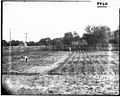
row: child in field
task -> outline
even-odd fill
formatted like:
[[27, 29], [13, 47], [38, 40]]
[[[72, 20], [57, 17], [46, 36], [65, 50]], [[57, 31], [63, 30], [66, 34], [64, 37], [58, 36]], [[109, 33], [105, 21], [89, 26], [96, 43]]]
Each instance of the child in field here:
[[28, 57], [26, 56], [22, 56], [22, 60], [23, 58], [26, 63], [28, 61]]

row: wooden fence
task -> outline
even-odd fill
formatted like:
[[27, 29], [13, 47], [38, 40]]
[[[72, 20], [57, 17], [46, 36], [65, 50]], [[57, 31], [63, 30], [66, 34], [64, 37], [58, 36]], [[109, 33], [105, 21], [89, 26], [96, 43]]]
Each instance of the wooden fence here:
[[[83, 51], [84, 49], [84, 51], [91, 50], [104, 51], [108, 51], [109, 50], [109, 46], [107, 45], [95, 45], [97, 46], [93, 45], [79, 45], [73, 46], [59, 45], [55, 45], [57, 46], [52, 46], [52, 50], [55, 51], [68, 51], [70, 46], [71, 48], [71, 50], [74, 51], [81, 51], [79, 50]], [[112, 51], [115, 50], [113, 51], [118, 51], [119, 49], [119, 45], [117, 45], [113, 44], [112, 47]]]
[[[91, 45], [77, 45], [75, 46], [71, 45], [73, 46], [61, 45], [56, 45], [54, 46], [43, 46], [45, 47], [41, 46], [35, 46], [21, 47], [13, 46], [11, 50], [11, 51], [13, 55], [19, 54], [23, 54], [31, 52], [47, 51], [69, 51], [69, 47], [71, 47], [71, 50], [74, 51], [81, 51], [79, 50], [84, 51], [92, 51], [90, 50], [94, 51], [92, 50], [97, 51], [108, 51], [109, 49], [108, 50], [108, 45], [99, 45], [95, 46]], [[9, 47], [3, 47], [2, 52], [3, 55], [9, 55]], [[119, 45], [117, 45], [113, 44], [112, 47], [112, 51], [119, 51]]]

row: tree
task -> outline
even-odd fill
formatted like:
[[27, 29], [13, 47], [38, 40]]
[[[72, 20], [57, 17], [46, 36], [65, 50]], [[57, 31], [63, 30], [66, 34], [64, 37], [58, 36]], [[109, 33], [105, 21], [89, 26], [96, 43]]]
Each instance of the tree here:
[[110, 32], [110, 28], [106, 26], [94, 26], [92, 27], [88, 25], [85, 30], [87, 33], [85, 34], [83, 34], [83, 39], [85, 39], [89, 45], [90, 44], [94, 45], [101, 44], [107, 44], [109, 41], [109, 36], [108, 36]]
[[73, 40], [73, 37], [72, 32], [67, 32], [69, 33], [65, 33], [63, 39], [63, 44], [66, 45], [71, 45]]
[[30, 41], [26, 43], [28, 44], [26, 45], [31, 46], [35, 46], [36, 45], [34, 41]]
[[63, 43], [62, 38], [54, 38], [52, 41], [52, 45], [62, 45]]
[[91, 34], [91, 26], [89, 24], [85, 29], [85, 31], [88, 33], [86, 34]]
[[[18, 46], [21, 42], [22, 44], [22, 41], [14, 40], [11, 41], [11, 46]], [[9, 43], [10, 45], [10, 40]]]
[[6, 40], [2, 40], [2, 46], [8, 46], [9, 45], [7, 41]]
[[41, 45], [45, 45], [46, 46], [51, 45], [51, 39], [49, 38], [44, 38], [40, 40], [39, 43]]
[[75, 31], [73, 33], [73, 41], [80, 41], [80, 37], [78, 33]]
[[87, 40], [85, 41], [89, 44], [92, 44], [92, 34], [90, 34], [84, 33], [82, 37], [82, 39]]

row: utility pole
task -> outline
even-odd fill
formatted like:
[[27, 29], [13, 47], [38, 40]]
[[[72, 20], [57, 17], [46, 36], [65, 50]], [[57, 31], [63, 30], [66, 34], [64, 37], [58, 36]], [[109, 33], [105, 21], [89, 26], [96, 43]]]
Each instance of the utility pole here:
[[25, 33], [26, 37], [25, 36], [26, 40], [25, 42], [26, 44], [27, 47], [27, 34], [29, 33]]
[[26, 38], [25, 36], [26, 39], [26, 43], [27, 41], [27, 34], [29, 33], [24, 33], [26, 34]]
[[10, 40], [9, 53], [9, 60], [8, 65], [9, 63], [9, 69], [8, 67], [10, 73], [11, 71], [11, 64], [12, 66], [11, 61], [12, 61], [11, 54], [11, 28], [10, 31], [9, 36]]

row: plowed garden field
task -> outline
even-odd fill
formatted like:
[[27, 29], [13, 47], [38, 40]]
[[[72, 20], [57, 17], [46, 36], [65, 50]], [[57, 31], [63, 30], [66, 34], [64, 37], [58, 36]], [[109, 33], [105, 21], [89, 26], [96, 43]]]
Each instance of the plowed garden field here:
[[57, 51], [48, 51], [44, 52], [34, 52], [27, 54], [28, 58], [29, 58], [27, 63], [20, 59], [22, 55], [12, 56], [12, 63], [11, 68], [9, 71], [8, 56], [4, 57], [3, 56], [2, 71], [2, 85], [7, 89], [5, 90], [9, 90], [11, 94], [24, 95], [118, 95], [119, 93], [119, 52], [117, 51], [112, 51], [112, 55], [110, 56], [108, 52], [109, 51], [74, 51], [70, 53], [71, 52]]

